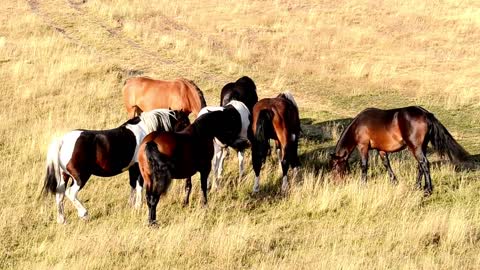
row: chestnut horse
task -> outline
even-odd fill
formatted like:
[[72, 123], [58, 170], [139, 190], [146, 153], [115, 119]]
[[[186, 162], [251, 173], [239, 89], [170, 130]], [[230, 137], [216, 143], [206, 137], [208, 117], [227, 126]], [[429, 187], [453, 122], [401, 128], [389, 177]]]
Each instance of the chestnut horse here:
[[202, 92], [194, 82], [183, 78], [176, 79], [171, 81], [161, 80], [157, 80], [146, 77], [136, 77], [126, 80], [123, 90], [123, 97], [125, 106], [128, 113], [128, 117], [132, 118], [141, 112], [161, 108], [168, 108], [174, 110], [180, 110], [188, 114], [193, 112], [196, 116], [202, 108], [207, 106]]
[[280, 94], [275, 98], [266, 98], [257, 102], [253, 109], [252, 131], [253, 135], [251, 139], [252, 149], [252, 163], [255, 174], [255, 178], [253, 190], [254, 194], [259, 191], [259, 176], [262, 165], [265, 161], [270, 149], [269, 139], [274, 139], [277, 146], [281, 168], [283, 173], [282, 184], [282, 192], [287, 191], [288, 187], [287, 173], [290, 165], [294, 170], [294, 176], [296, 175], [298, 166], [300, 166], [297, 150], [299, 137], [301, 131], [298, 108], [292, 95], [288, 91]]
[[395, 152], [408, 148], [418, 162], [417, 186], [421, 189], [421, 179], [425, 177], [424, 192], [429, 195], [433, 190], [427, 156], [427, 146], [430, 141], [433, 147], [442, 157], [446, 155], [451, 161], [462, 162], [470, 155], [457, 143], [449, 132], [437, 119], [434, 115], [418, 105], [408, 107], [386, 110], [371, 108], [366, 109], [357, 115], [343, 132], [336, 146], [335, 153], [331, 155], [331, 161], [335, 173], [343, 177], [348, 167], [348, 159], [352, 151], [356, 148], [360, 151], [362, 172], [361, 179], [365, 184], [367, 178], [368, 162], [368, 149], [377, 149], [388, 172], [391, 182], [396, 183], [397, 181], [389, 162], [388, 153]]
[[[57, 222], [65, 223], [63, 200], [65, 195], [69, 198], [77, 209], [79, 218], [87, 218], [87, 210], [77, 197], [77, 193], [84, 187], [91, 175], [106, 177], [113, 176], [136, 166], [139, 146], [145, 135], [153, 131], [164, 130], [183, 129], [189, 122], [186, 114], [165, 109], [158, 109], [143, 113], [138, 117], [131, 119], [117, 128], [108, 130], [76, 130], [66, 133], [61, 139], [53, 141], [50, 145], [47, 157], [47, 167], [43, 190], [44, 195], [48, 192], [56, 195], [57, 214]], [[141, 203], [141, 186], [137, 184], [137, 203]], [[130, 182], [138, 180], [134, 173], [130, 173]], [[70, 178], [74, 179], [71, 187], [66, 188]]]
[[243, 138], [237, 138], [241, 129], [241, 115], [233, 105], [228, 105], [222, 110], [209, 112], [201, 115], [189, 126], [180, 132], [155, 132], [146, 136], [141, 145], [139, 151], [139, 166], [146, 190], [146, 199], [149, 210], [149, 223], [152, 224], [156, 222], [156, 207], [159, 200], [160, 196], [166, 192], [170, 184], [172, 178], [179, 179], [187, 178], [185, 187], [186, 193], [184, 201], [184, 205], [188, 205], [191, 188], [191, 176], [200, 171], [201, 187], [203, 196], [202, 201], [203, 205], [207, 205], [207, 190], [208, 178], [211, 168], [211, 161], [214, 153], [213, 144], [213, 138], [216, 137], [228, 144], [233, 144]]

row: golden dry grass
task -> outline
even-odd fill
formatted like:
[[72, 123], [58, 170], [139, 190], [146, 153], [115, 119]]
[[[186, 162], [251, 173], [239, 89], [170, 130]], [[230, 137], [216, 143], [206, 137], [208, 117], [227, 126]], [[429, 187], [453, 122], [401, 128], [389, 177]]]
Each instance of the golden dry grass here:
[[[471, 154], [478, 154], [480, 129], [480, 62], [477, 48], [480, 37], [480, 5], [475, 1], [433, 1], [422, 3], [415, 1], [201, 1], [85, 1], [29, 0], [0, 3], [0, 150], [0, 269], [166, 268], [345, 269], [385, 268], [408, 269], [479, 269], [480, 217], [478, 171], [456, 170], [448, 163], [440, 165], [435, 155], [430, 155], [435, 192], [426, 199], [414, 187], [417, 166], [408, 152], [393, 154], [392, 165], [400, 181], [399, 186], [391, 186], [379, 159], [372, 157], [368, 186], [359, 186], [359, 168], [354, 156], [352, 172], [342, 184], [332, 183], [327, 164], [328, 154], [347, 119], [366, 107], [375, 106], [387, 108], [418, 104], [433, 112]], [[253, 176], [250, 166], [243, 182], [236, 184], [236, 158], [228, 158], [223, 189], [210, 193], [209, 209], [200, 208], [198, 178], [194, 182], [193, 200], [188, 208], [182, 208], [183, 181], [176, 181], [158, 207], [159, 229], [146, 227], [146, 207], [137, 213], [127, 205], [129, 188], [126, 174], [110, 178], [92, 177], [80, 195], [91, 215], [89, 223], [79, 220], [72, 204], [66, 201], [67, 226], [56, 224], [53, 198], [38, 199], [44, 175], [44, 162], [48, 145], [52, 138], [74, 128], [101, 129], [115, 127], [127, 118], [119, 94], [125, 77], [140, 73], [167, 79], [182, 76], [193, 79], [205, 93], [208, 104], [217, 104], [221, 86], [243, 75], [250, 75], [257, 84], [260, 97], [268, 97], [288, 88], [293, 92], [299, 105], [305, 135], [301, 143], [300, 154], [304, 165], [301, 175], [287, 196], [281, 196], [276, 161], [270, 159], [262, 173], [261, 192], [256, 196], [251, 195]]]

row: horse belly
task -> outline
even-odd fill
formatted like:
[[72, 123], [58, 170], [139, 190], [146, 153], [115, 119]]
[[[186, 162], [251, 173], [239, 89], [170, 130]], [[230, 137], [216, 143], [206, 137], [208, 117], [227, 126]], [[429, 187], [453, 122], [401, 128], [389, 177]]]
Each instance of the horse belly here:
[[400, 150], [404, 148], [405, 147], [405, 143], [401, 138], [397, 138], [394, 136], [387, 136], [380, 138], [376, 138], [370, 141], [370, 146], [372, 149], [376, 149], [387, 152], [395, 152]]

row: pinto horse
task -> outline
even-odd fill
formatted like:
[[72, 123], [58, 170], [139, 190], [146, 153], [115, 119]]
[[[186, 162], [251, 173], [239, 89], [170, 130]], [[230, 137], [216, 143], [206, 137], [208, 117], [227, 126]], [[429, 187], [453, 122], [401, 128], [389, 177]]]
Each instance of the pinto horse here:
[[174, 110], [180, 110], [188, 114], [193, 112], [196, 116], [202, 108], [207, 106], [202, 92], [194, 82], [183, 78], [176, 79], [171, 81], [161, 80], [157, 80], [146, 77], [136, 77], [126, 80], [123, 90], [123, 97], [125, 106], [128, 113], [128, 117], [132, 118], [142, 112], [160, 108], [168, 108]]
[[217, 182], [221, 177], [223, 166], [223, 162], [226, 156], [226, 150], [229, 146], [237, 150], [238, 154], [239, 170], [239, 179], [242, 178], [244, 170], [244, 151], [249, 145], [248, 136], [247, 132], [250, 125], [250, 112], [243, 102], [233, 100], [224, 106], [219, 107], [209, 106], [205, 107], [200, 111], [199, 116], [212, 111], [221, 111], [225, 110], [226, 106], [233, 106], [237, 110], [240, 115], [240, 121], [230, 124], [235, 125], [235, 130], [239, 130], [236, 141], [222, 141], [222, 139], [215, 137], [214, 140], [214, 151], [213, 168], [214, 175], [212, 187], [215, 188], [219, 185]]
[[[253, 107], [257, 102], [258, 98], [256, 90], [256, 86], [252, 79], [244, 75], [235, 82], [227, 83], [222, 89], [220, 98], [222, 107], [233, 101], [241, 101], [248, 110], [248, 118], [245, 119], [243, 114], [242, 116], [242, 120], [247, 126], [245, 130], [245, 134], [251, 131], [248, 129], [251, 122], [251, 114]], [[228, 152], [227, 150], [228, 146], [215, 138], [214, 143], [215, 150], [214, 157], [214, 175], [213, 188], [217, 186], [217, 181], [222, 178], [223, 164]], [[244, 159], [244, 150], [249, 146], [243, 144], [238, 147], [233, 147], [237, 152], [239, 167], [239, 180], [242, 179], [244, 167], [243, 163]]]
[[288, 91], [280, 94], [275, 98], [266, 98], [261, 100], [254, 106], [253, 111], [252, 131], [253, 135], [251, 139], [252, 147], [252, 163], [255, 174], [255, 178], [253, 190], [254, 194], [259, 191], [259, 176], [262, 165], [265, 161], [270, 149], [269, 139], [273, 139], [278, 147], [279, 151], [278, 153], [283, 175], [282, 182], [282, 191], [285, 192], [288, 188], [287, 173], [290, 165], [294, 170], [294, 176], [297, 172], [297, 169], [300, 164], [297, 152], [299, 136], [301, 131], [298, 108], [292, 95]]
[[201, 187], [203, 196], [202, 201], [203, 205], [207, 205], [207, 190], [208, 178], [211, 168], [211, 161], [214, 154], [213, 143], [214, 137], [230, 145], [234, 145], [238, 141], [245, 140], [238, 137], [241, 129], [241, 115], [233, 105], [227, 105], [223, 109], [202, 114], [189, 126], [180, 132], [153, 132], [145, 137], [140, 147], [138, 160], [141, 174], [144, 180], [144, 184], [146, 189], [146, 199], [149, 210], [149, 223], [152, 224], [156, 222], [156, 207], [160, 197], [166, 192], [171, 182], [171, 178], [179, 179], [188, 178], [185, 185], [186, 195], [184, 201], [184, 205], [188, 205], [191, 188], [191, 176], [200, 171]]
[[252, 79], [247, 76], [243, 76], [234, 82], [228, 83], [222, 88], [220, 97], [221, 103], [220, 105], [223, 106], [227, 105], [230, 101], [235, 100], [243, 102], [250, 112], [252, 111], [254, 105], [258, 102], [258, 98], [256, 90], [256, 86]]
[[[46, 176], [44, 183], [43, 193], [49, 192], [56, 195], [57, 219], [58, 223], [65, 223], [63, 199], [65, 195], [69, 198], [77, 209], [79, 218], [87, 218], [87, 210], [77, 197], [78, 192], [84, 187], [91, 175], [106, 177], [114, 176], [128, 169], [134, 168], [137, 161], [139, 145], [145, 136], [153, 131], [162, 130], [170, 131], [174, 129], [181, 129], [188, 125], [189, 121], [187, 115], [181, 112], [164, 109], [159, 109], [143, 113], [139, 116], [129, 120], [118, 128], [107, 130], [76, 130], [66, 133], [62, 138], [51, 143], [48, 151]], [[141, 187], [137, 182], [137, 207], [141, 202]], [[140, 181], [134, 173], [130, 173], [130, 182]], [[70, 187], [66, 188], [70, 178], [74, 180]]]
[[397, 183], [396, 177], [390, 165], [388, 153], [395, 152], [408, 148], [418, 162], [417, 186], [421, 189], [421, 179], [425, 177], [424, 192], [429, 195], [433, 190], [428, 161], [426, 156], [428, 143], [431, 142], [433, 147], [442, 157], [446, 155], [452, 161], [459, 162], [464, 160], [470, 155], [454, 139], [448, 131], [437, 119], [434, 115], [418, 105], [408, 107], [386, 110], [371, 108], [366, 109], [357, 115], [343, 132], [336, 146], [335, 153], [331, 154], [331, 161], [334, 171], [338, 175], [343, 176], [348, 168], [348, 159], [355, 147], [360, 151], [362, 172], [361, 179], [365, 184], [367, 178], [368, 162], [368, 149], [377, 149], [387, 170], [392, 183]]

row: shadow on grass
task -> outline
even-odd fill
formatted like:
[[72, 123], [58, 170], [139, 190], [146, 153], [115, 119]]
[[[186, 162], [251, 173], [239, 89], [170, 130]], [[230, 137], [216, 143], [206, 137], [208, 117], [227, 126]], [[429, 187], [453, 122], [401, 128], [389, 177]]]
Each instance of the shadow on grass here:
[[302, 138], [311, 141], [322, 143], [333, 139], [336, 131], [339, 135], [344, 129], [354, 118], [348, 118], [332, 120], [325, 121], [317, 123], [316, 124], [315, 119], [309, 118], [304, 118], [300, 120], [301, 124], [302, 132]]

